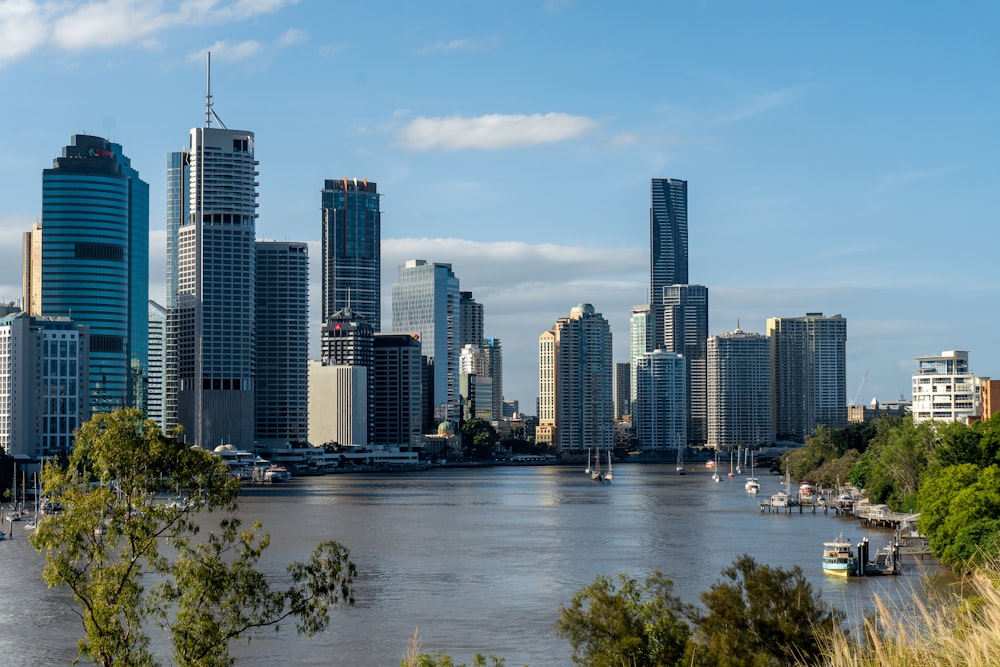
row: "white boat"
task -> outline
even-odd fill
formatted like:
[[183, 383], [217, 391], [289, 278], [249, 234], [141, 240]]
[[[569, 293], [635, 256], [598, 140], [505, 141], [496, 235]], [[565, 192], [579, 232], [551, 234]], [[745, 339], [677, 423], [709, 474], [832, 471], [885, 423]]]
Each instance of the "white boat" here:
[[683, 455], [683, 448], [678, 441], [677, 446], [677, 456], [676, 471], [678, 475], [684, 475], [686, 474], [684, 466]]
[[755, 494], [759, 493], [760, 487], [759, 481], [754, 472], [754, 460], [751, 452], [750, 457], [750, 462], [751, 472], [750, 476], [746, 478], [745, 485], [746, 493]]
[[591, 475], [591, 451], [589, 447], [587, 453], [588, 457], [587, 466], [585, 469], [585, 473], [589, 475], [590, 473]]
[[276, 483], [287, 482], [291, 480], [291, 473], [287, 470], [285, 466], [271, 465], [265, 471], [263, 477], [265, 482]]
[[613, 473], [612, 464], [611, 453], [612, 452], [608, 451], [608, 468], [604, 475], [604, 479], [605, 483], [610, 483], [613, 478]]
[[[714, 471], [712, 478], [713, 482], [717, 483], [722, 481], [722, 479], [718, 472], [718, 451], [716, 451], [714, 461], [706, 463], [706, 466], [712, 468]], [[708, 463], [713, 463], [710, 467]]]
[[[599, 448], [595, 448], [595, 455], [594, 457], [595, 461], [594, 468], [590, 471], [591, 479], [594, 481], [602, 483], [604, 482], [604, 476], [601, 470]], [[589, 457], [589, 449], [588, 451], [588, 459]]]

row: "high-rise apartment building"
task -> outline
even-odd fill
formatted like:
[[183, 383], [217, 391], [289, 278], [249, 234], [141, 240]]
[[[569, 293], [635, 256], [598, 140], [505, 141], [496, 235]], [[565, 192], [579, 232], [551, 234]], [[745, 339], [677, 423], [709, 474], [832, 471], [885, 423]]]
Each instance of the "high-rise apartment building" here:
[[484, 311], [483, 304], [477, 303], [469, 291], [461, 291], [459, 304], [460, 320], [459, 328], [460, 342], [460, 349], [468, 345], [479, 347], [483, 346], [484, 334]]
[[160, 427], [161, 431], [165, 431], [166, 427], [164, 407], [164, 383], [166, 330], [167, 312], [165, 308], [153, 300], [148, 301], [148, 373], [146, 411], [147, 418], [154, 420]]
[[637, 399], [636, 362], [638, 357], [654, 350], [657, 346], [654, 340], [655, 334], [652, 319], [652, 311], [649, 304], [641, 304], [632, 307], [629, 320], [630, 380], [630, 389], [629, 402], [633, 405]]
[[[374, 384], [376, 376], [374, 369], [374, 331], [364, 316], [352, 307], [345, 307], [331, 314], [324, 323], [321, 330], [321, 364], [328, 366], [358, 366], [366, 369], [364, 376], [358, 375], [351, 376], [353, 380], [363, 379], [366, 383], [366, 390], [364, 396], [366, 403], [365, 409], [367, 417], [363, 424], [366, 427], [374, 422], [375, 410], [380, 408], [371, 398], [374, 394]], [[316, 404], [315, 400], [311, 398], [311, 404]], [[358, 421], [353, 428], [358, 429]], [[364, 438], [366, 442], [368, 437], [366, 432]]]
[[737, 329], [730, 333], [709, 337], [707, 344], [708, 415], [708, 445], [717, 449], [730, 450], [741, 447], [757, 447], [774, 441], [771, 429], [770, 345], [766, 336]]
[[259, 447], [270, 448], [292, 442], [305, 442], [308, 437], [308, 299], [309, 285], [308, 248], [306, 243], [281, 241], [257, 241], [255, 269], [255, 315], [256, 329], [255, 352], [255, 440]]
[[92, 413], [128, 406], [145, 407], [134, 400], [143, 395], [143, 379], [147, 366], [148, 243], [149, 235], [149, 189], [119, 145], [93, 135], [74, 135], [50, 168], [42, 172], [42, 221], [24, 238], [23, 296], [25, 310], [33, 315], [69, 318], [90, 328], [90, 374], [87, 395]]
[[688, 284], [688, 232], [687, 209], [687, 180], [654, 178], [651, 182], [650, 233], [650, 302], [652, 317], [654, 348], [664, 347], [663, 312], [662, 296], [665, 286]]
[[918, 366], [912, 377], [912, 413], [914, 424], [931, 420], [966, 423], [981, 416], [981, 386], [984, 382], [969, 371], [968, 352], [961, 350], [943, 351], [939, 356], [917, 357]]
[[768, 318], [767, 323], [767, 335], [770, 340], [772, 379], [771, 383], [773, 428], [776, 439], [801, 442], [821, 424], [834, 428], [845, 427], [847, 414], [846, 379], [846, 354], [847, 322], [840, 314], [827, 317], [817, 312], [794, 318]]
[[422, 407], [423, 403], [421, 391], [423, 367], [420, 340], [409, 334], [391, 334], [381, 333], [374, 336], [375, 371], [374, 394], [370, 398], [378, 407], [374, 414], [374, 420], [369, 426], [369, 443], [382, 445], [420, 444], [422, 434]]
[[612, 337], [609, 322], [590, 304], [580, 304], [572, 309], [568, 317], [558, 319], [552, 329], [539, 335], [539, 426], [536, 430], [536, 441], [547, 443], [562, 454], [581, 454], [589, 449], [608, 450], [613, 446], [612, 363]]
[[613, 415], [616, 420], [622, 419], [631, 414], [631, 381], [632, 371], [630, 362], [615, 362], [613, 370]]
[[169, 155], [167, 183], [167, 351], [166, 406], [168, 427], [180, 423], [187, 441], [210, 449], [225, 442], [246, 450], [253, 449], [255, 425], [256, 298], [255, 288], [258, 164], [254, 156], [253, 132], [211, 127], [208, 121], [205, 127], [191, 129], [189, 150]]
[[458, 416], [458, 369], [460, 330], [459, 305], [459, 280], [452, 270], [451, 263], [430, 263], [421, 259], [412, 259], [399, 266], [397, 282], [392, 286], [392, 330], [397, 333], [416, 333], [419, 337], [423, 355], [432, 366], [431, 398], [433, 410], [430, 421], [456, 420]]
[[636, 378], [639, 386], [637, 403], [633, 406], [632, 424], [633, 435], [639, 448], [646, 451], [660, 451], [681, 446], [688, 441], [687, 396], [687, 361], [684, 355], [659, 349], [639, 356], [636, 361], [637, 367]]
[[702, 285], [685, 285], [664, 286], [661, 302], [663, 306], [663, 346], [667, 351], [683, 354], [687, 360], [688, 425], [687, 432], [689, 446], [703, 446], [707, 441], [707, 396], [706, 351], [708, 332], [708, 288]]
[[326, 180], [322, 194], [322, 316], [324, 321], [336, 312], [349, 307], [362, 315], [375, 332], [380, 332], [381, 312], [380, 275], [381, 259], [380, 196], [375, 182], [345, 178], [338, 180]]
[[65, 317], [42, 317], [4, 308], [0, 323], [0, 448], [10, 456], [49, 457], [68, 454], [74, 442], [75, 432], [91, 416], [88, 389], [90, 375], [88, 360], [90, 348], [88, 326], [77, 324]]

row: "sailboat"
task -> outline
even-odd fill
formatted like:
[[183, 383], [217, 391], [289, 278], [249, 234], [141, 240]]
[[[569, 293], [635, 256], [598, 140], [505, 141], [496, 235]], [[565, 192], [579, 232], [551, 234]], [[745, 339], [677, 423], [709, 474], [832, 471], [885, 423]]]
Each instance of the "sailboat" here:
[[742, 462], [744, 454], [742, 445], [738, 446], [736, 461], [736, 474], [742, 474]]
[[605, 483], [610, 483], [613, 478], [613, 473], [612, 464], [611, 453], [610, 449], [607, 453], [608, 459], [608, 470], [604, 475], [603, 479]]
[[677, 456], [676, 471], [678, 475], [686, 475], [685, 471], [683, 457], [683, 449], [678, 440], [677, 447]]
[[734, 477], [733, 464], [733, 452], [731, 448], [730, 451], [730, 470], [728, 474], [729, 479]]
[[13, 501], [10, 511], [7, 516], [7, 520], [12, 522], [21, 520], [26, 516], [22, 509], [23, 503], [18, 503], [17, 496], [17, 486], [16, 463], [15, 461], [14, 466], [15, 469], [13, 477], [12, 499]]
[[29, 522], [25, 524], [25, 531], [33, 531], [39, 525], [39, 501], [38, 474], [36, 471], [35, 476], [35, 504], [34, 517]]
[[585, 470], [586, 475], [591, 473], [591, 451], [589, 447], [588, 450], [588, 459], [587, 466]]
[[[600, 468], [600, 463], [599, 448], [595, 448], [595, 467], [590, 471], [591, 479], [597, 482], [603, 482], [604, 478]], [[588, 451], [588, 459], [589, 457], [589, 449]]]
[[712, 480], [717, 483], [722, 481], [722, 479], [718, 472], [718, 449], [715, 453], [715, 458], [713, 468], [713, 473]]
[[751, 471], [751, 475], [746, 478], [745, 489], [749, 494], [757, 494], [760, 489], [760, 484], [754, 473], [754, 459], [751, 451], [749, 454]]

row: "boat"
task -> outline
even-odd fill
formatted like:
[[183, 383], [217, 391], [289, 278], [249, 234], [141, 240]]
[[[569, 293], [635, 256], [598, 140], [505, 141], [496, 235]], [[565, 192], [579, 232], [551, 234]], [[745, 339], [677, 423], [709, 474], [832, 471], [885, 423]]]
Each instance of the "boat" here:
[[823, 543], [822, 567], [824, 574], [841, 577], [846, 577], [858, 574], [858, 557], [852, 548], [852, 544], [840, 534], [835, 540]]
[[729, 479], [734, 477], [733, 462], [733, 452], [730, 448], [730, 470], [728, 474]]
[[742, 474], [742, 463], [744, 455], [744, 448], [740, 444], [737, 451], [736, 464], [736, 474]]
[[755, 494], [759, 493], [760, 488], [759, 479], [755, 476], [754, 465], [754, 460], [752, 454], [750, 456], [750, 464], [751, 472], [750, 476], [746, 478], [745, 486], [746, 493]]
[[[11, 522], [20, 521], [28, 516], [23, 509], [23, 500], [18, 504], [17, 489], [16, 460], [14, 466], [13, 484], [11, 497], [13, 502], [7, 515], [6, 519]], [[22, 497], [24, 490], [24, 485], [22, 481]]]
[[713, 468], [714, 472], [712, 478], [713, 481], [717, 483], [723, 481], [717, 470], [718, 466], [718, 450], [715, 453], [715, 458], [710, 467], [706, 462], [706, 466]]
[[591, 473], [591, 452], [590, 448], [588, 448], [587, 453], [588, 457], [587, 466], [585, 470], [586, 475]]
[[677, 447], [677, 454], [676, 471], [678, 475], [684, 475], [686, 474], [684, 466], [683, 455], [683, 449], [678, 440]]
[[270, 483], [280, 483], [290, 481], [292, 476], [285, 466], [272, 464], [264, 471], [263, 476], [264, 481]]
[[604, 475], [604, 479], [605, 483], [610, 483], [613, 478], [613, 472], [612, 465], [611, 452], [609, 449], [608, 453], [608, 470]]

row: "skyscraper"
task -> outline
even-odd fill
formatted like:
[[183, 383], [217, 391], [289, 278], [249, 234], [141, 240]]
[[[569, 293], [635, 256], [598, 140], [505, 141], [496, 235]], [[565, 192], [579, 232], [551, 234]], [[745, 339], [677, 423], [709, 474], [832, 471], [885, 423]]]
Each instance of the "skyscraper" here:
[[379, 196], [375, 182], [345, 178], [340, 180], [326, 180], [322, 194], [322, 315], [324, 322], [334, 313], [349, 306], [362, 315], [375, 332], [380, 331], [381, 304], [380, 293], [381, 252]]
[[770, 340], [771, 355], [773, 427], [776, 439], [801, 442], [821, 424], [834, 428], [845, 427], [847, 414], [846, 379], [846, 348], [847, 328], [846, 319], [839, 315], [824, 317], [822, 313], [807, 313], [805, 317], [791, 318], [770, 317], [767, 321], [767, 335]]
[[613, 415], [616, 420], [622, 419], [631, 414], [631, 378], [632, 374], [630, 362], [615, 362], [613, 368]]
[[451, 264], [427, 262], [421, 259], [412, 259], [399, 266], [397, 282], [392, 286], [392, 305], [393, 331], [399, 333], [415, 333], [419, 335], [423, 355], [433, 367], [432, 392], [433, 420], [457, 419], [458, 415], [459, 303], [459, 280], [453, 272]]
[[610, 449], [613, 445], [612, 370], [612, 338], [609, 322], [589, 304], [580, 304], [571, 310], [569, 317], [559, 318], [551, 329], [539, 335], [539, 427], [536, 431], [536, 441], [549, 444], [562, 454], [580, 454], [593, 447], [601, 451]]
[[[654, 334], [652, 319], [652, 312], [649, 304], [634, 305], [631, 310], [629, 322], [630, 350], [630, 387], [629, 402], [633, 405], [637, 400], [636, 361], [638, 357], [654, 350], [657, 346], [654, 342]], [[662, 335], [660, 339], [660, 346], [662, 346]]]
[[119, 145], [91, 135], [73, 135], [70, 143], [43, 173], [41, 226], [25, 234], [24, 298], [26, 311], [34, 315], [69, 318], [90, 328], [90, 373], [88, 393], [92, 412], [136, 405], [135, 396], [143, 396], [140, 385], [147, 366], [147, 338], [149, 189]]
[[663, 337], [663, 307], [661, 301], [664, 287], [688, 283], [688, 233], [687, 210], [687, 181], [668, 178], [664, 179], [654, 178], [651, 182], [650, 233], [650, 303], [652, 315], [654, 349], [664, 346]]
[[663, 288], [663, 346], [668, 351], [683, 354], [687, 360], [687, 389], [689, 405], [688, 410], [687, 444], [695, 447], [704, 445], [707, 441], [707, 396], [706, 351], [708, 332], [708, 288], [703, 285], [670, 285]]
[[255, 373], [255, 440], [259, 447], [275, 447], [290, 442], [306, 442], [308, 437], [308, 295], [309, 284], [308, 248], [306, 243], [281, 241], [257, 241], [255, 272], [256, 330]]
[[255, 285], [256, 246], [255, 240], [258, 163], [254, 157], [254, 133], [213, 127], [206, 121], [206, 127], [191, 129], [189, 151], [171, 154], [168, 164], [167, 191], [167, 305], [168, 309], [166, 403], [168, 425], [182, 424], [187, 442], [209, 448], [228, 442], [241, 449], [252, 449], [254, 440], [256, 320]]
[[634, 436], [640, 449], [651, 451], [661, 451], [683, 445], [688, 441], [687, 432], [688, 423], [687, 414], [687, 361], [683, 355], [659, 349], [639, 356], [636, 361], [637, 368], [636, 380], [639, 385], [638, 398], [633, 408], [632, 423]]
[[459, 327], [460, 337], [459, 345], [460, 349], [468, 345], [479, 347], [483, 346], [484, 318], [484, 311], [483, 304], [477, 303], [469, 291], [461, 291], [460, 296], [460, 323]]
[[[352, 381], [366, 381], [366, 390], [363, 394], [365, 405], [352, 405], [352, 409], [362, 409], [368, 417], [359, 426], [367, 426], [373, 423], [375, 410], [380, 407], [371, 398], [374, 394], [375, 373], [374, 368], [374, 331], [363, 315], [356, 311], [351, 307], [345, 307], [331, 314], [326, 320], [321, 329], [321, 364], [325, 366], [358, 366], [366, 369], [365, 375], [355, 374], [350, 377]], [[360, 427], [355, 423], [355, 429]], [[365, 433], [365, 443], [368, 437]]]
[[421, 392], [423, 366], [421, 360], [421, 342], [412, 335], [379, 333], [374, 338], [375, 369], [374, 396], [370, 398], [378, 407], [374, 414], [374, 422], [369, 425], [369, 442], [376, 444], [416, 444], [420, 442], [422, 422], [421, 407], [423, 403]]
[[165, 308], [152, 300], [148, 301], [148, 377], [146, 411], [146, 416], [155, 421], [160, 427], [162, 432], [166, 430], [164, 407], [164, 384], [166, 328], [167, 312]]
[[718, 449], [735, 449], [740, 446], [755, 447], [769, 443], [774, 439], [771, 429], [770, 352], [767, 336], [736, 330], [730, 333], [709, 337], [707, 345], [708, 414], [708, 444]]

